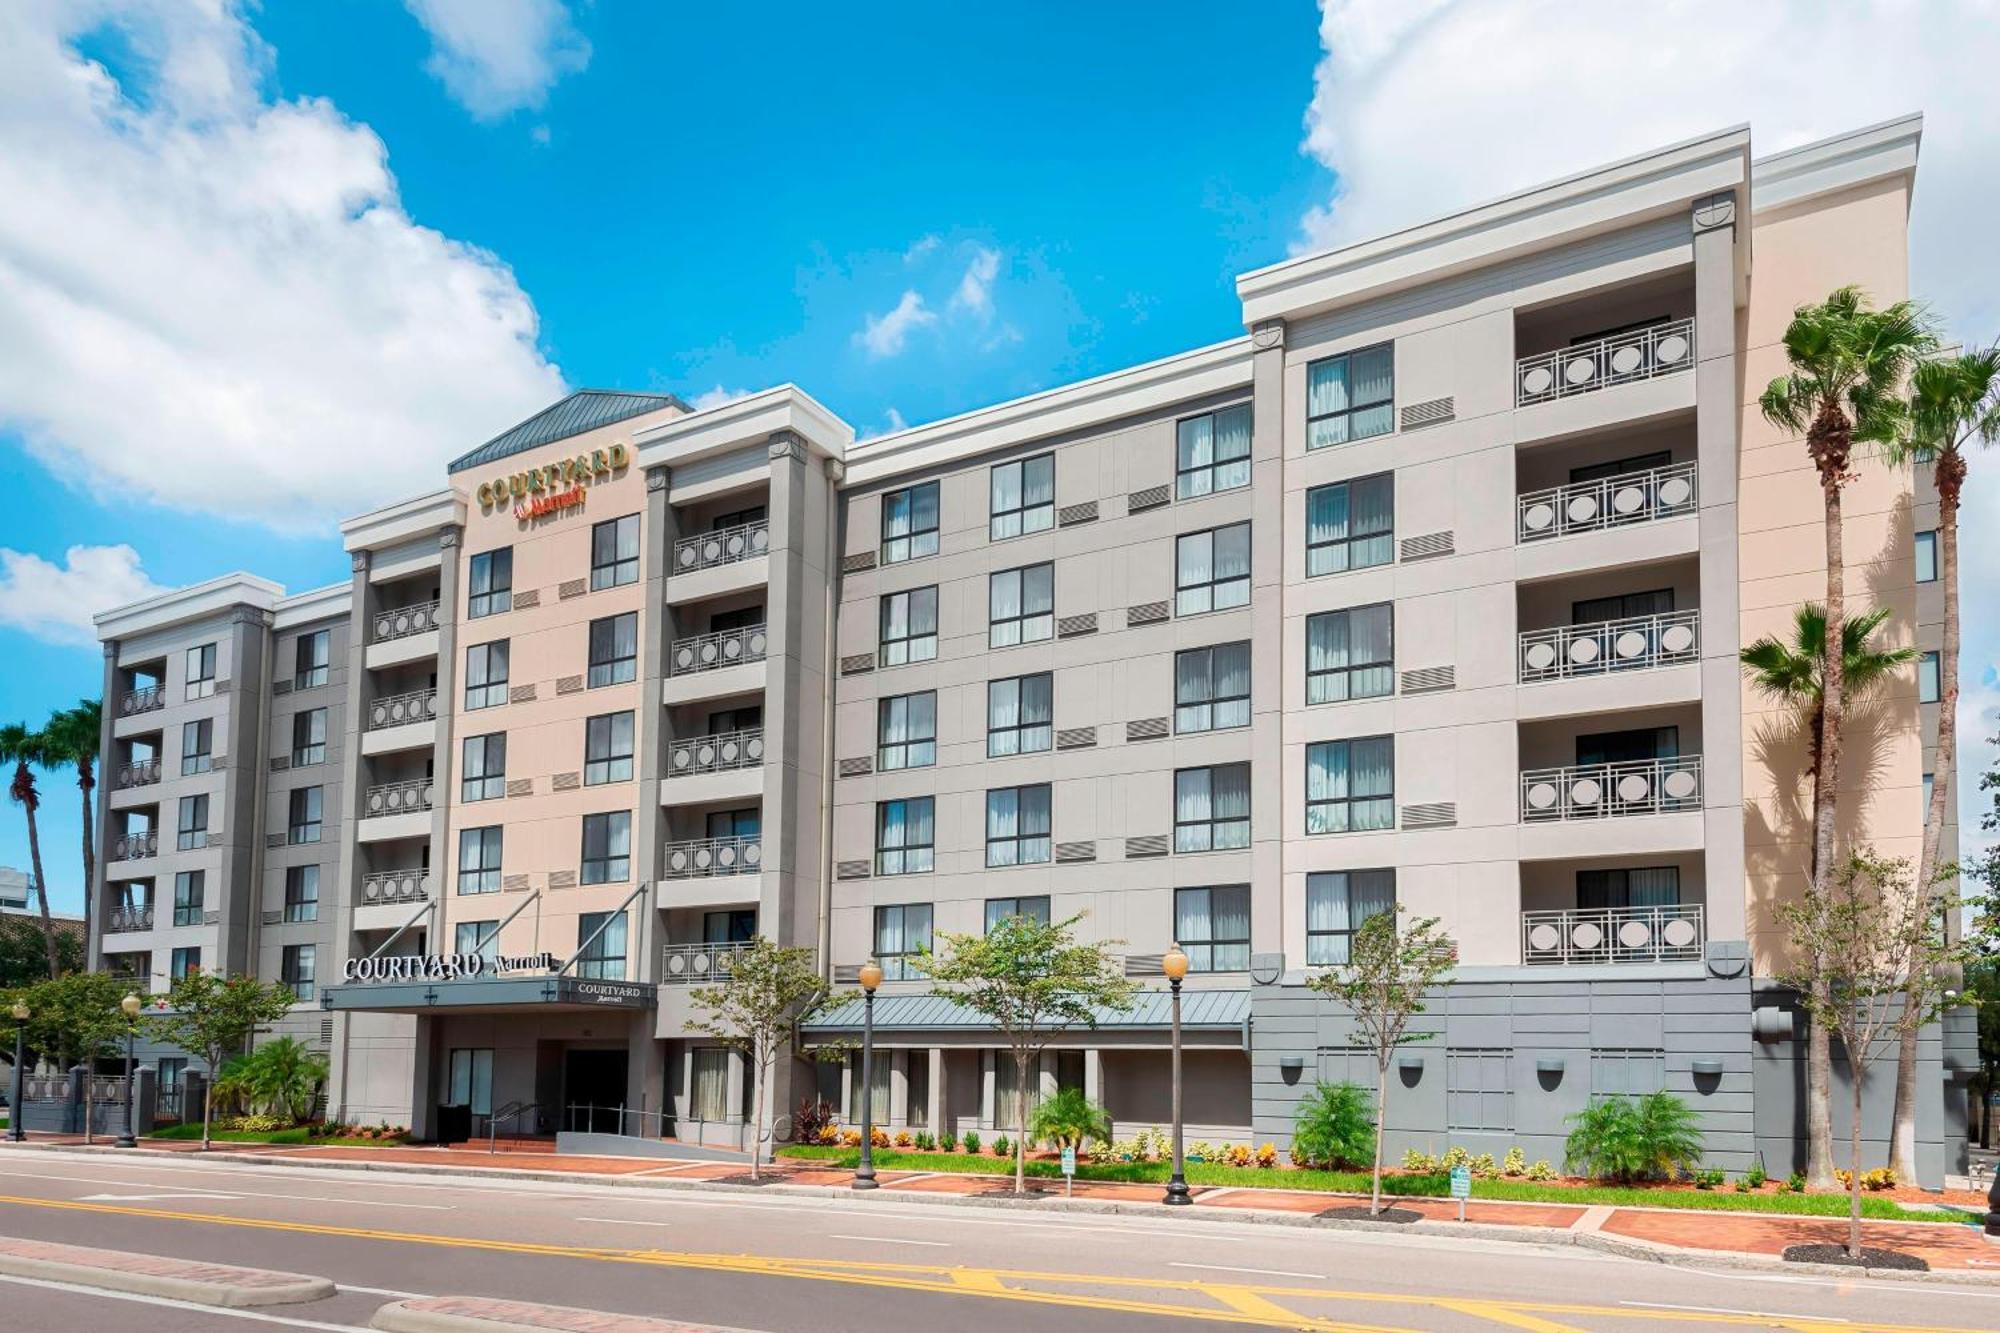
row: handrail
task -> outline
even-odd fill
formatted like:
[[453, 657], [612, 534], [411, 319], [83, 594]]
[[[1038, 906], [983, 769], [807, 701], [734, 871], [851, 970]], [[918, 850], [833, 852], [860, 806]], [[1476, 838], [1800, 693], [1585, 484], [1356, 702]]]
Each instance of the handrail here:
[[498, 1127], [503, 1121], [517, 1119], [528, 1112], [539, 1110], [539, 1102], [524, 1102], [517, 1100], [509, 1103], [497, 1112], [488, 1115], [489, 1142], [489, 1155], [497, 1154], [497, 1139]]
[[761, 623], [674, 640], [669, 651], [669, 675], [679, 676], [764, 660], [768, 642], [767, 625]]
[[1702, 904], [1665, 904], [1608, 908], [1574, 908], [1521, 912], [1523, 964], [1531, 966], [1602, 963], [1698, 961], [1703, 955], [1704, 909]]
[[367, 729], [371, 731], [435, 719], [437, 694], [435, 686], [422, 689], [378, 697], [369, 705]]
[[367, 788], [364, 794], [361, 816], [365, 818], [391, 814], [413, 813], [433, 809], [432, 790], [433, 779], [427, 777], [374, 785]]
[[159, 756], [148, 759], [126, 763], [119, 767], [115, 782], [116, 789], [124, 790], [157, 783], [161, 776], [161, 765]]
[[761, 868], [761, 835], [734, 836], [670, 841], [663, 845], [664, 878], [677, 879], [759, 872]]
[[1563, 821], [1699, 810], [1702, 802], [1702, 757], [1696, 754], [1642, 760], [1526, 770], [1520, 774], [1520, 809], [1523, 822]]
[[1698, 498], [1698, 467], [1693, 461], [1522, 493], [1517, 498], [1517, 541], [1526, 542], [1693, 514]]
[[127, 690], [120, 698], [120, 711], [122, 715], [132, 715], [155, 710], [164, 706], [164, 687], [161, 683]]
[[433, 600], [378, 611], [372, 618], [371, 642], [384, 642], [428, 632], [439, 628], [439, 600]]
[[1520, 682], [1525, 683], [1669, 665], [1697, 661], [1699, 654], [1699, 611], [1689, 610], [1524, 631], [1519, 634], [1518, 670]]
[[765, 736], [762, 726], [676, 740], [669, 745], [668, 778], [754, 767], [762, 764], [765, 752]]
[[742, 561], [767, 554], [769, 547], [769, 519], [761, 519], [731, 527], [681, 538], [674, 543], [671, 574], [681, 574]]
[[1525, 406], [1691, 369], [1693, 365], [1694, 323], [1689, 317], [1519, 358], [1516, 371], [1516, 406]]

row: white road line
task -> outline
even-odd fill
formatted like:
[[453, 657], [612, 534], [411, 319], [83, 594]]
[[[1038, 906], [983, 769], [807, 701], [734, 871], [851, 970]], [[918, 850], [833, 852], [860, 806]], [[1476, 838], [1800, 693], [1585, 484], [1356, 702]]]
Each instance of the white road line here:
[[1623, 1300], [1618, 1303], [1626, 1307], [1676, 1311], [1722, 1314], [1766, 1319], [1779, 1323], [1803, 1321], [1846, 1324], [1853, 1322], [1839, 1317], [1799, 1314], [1781, 1314], [1770, 1312], [1742, 1309], [1628, 1300]]
[[838, 1233], [830, 1233], [829, 1238], [873, 1243], [897, 1245], [910, 1245], [949, 1248], [950, 1242], [909, 1239], [905, 1238]]
[[1295, 1271], [1182, 1262], [1169, 1262], [1166, 1266], [1177, 1268], [1229, 1272], [1251, 1275], [1285, 1277], [1322, 1281], [1327, 1280], [1323, 1274]]
[[0, 1282], [185, 1311], [211, 1317], [228, 1317], [261, 1323], [316, 1330], [328, 1330], [334, 1333], [371, 1333], [370, 1326], [309, 1320], [268, 1312], [275, 1307], [253, 1308], [229, 1308], [142, 1294], [113, 1291], [77, 1284], [0, 1274]]
[[[435, 1211], [455, 1211], [457, 1205], [405, 1203], [383, 1200], [235, 1189], [227, 1191], [188, 1186], [188, 1192], [153, 1192], [129, 1195], [99, 1194], [79, 1197], [79, 1201], [101, 1201], [188, 1198], [222, 1201], [247, 1198], [324, 1202], [364, 1207]], [[0, 1172], [0, 1176], [13, 1176], [50, 1182], [108, 1184], [159, 1191], [159, 1183], [91, 1177], [42, 1175], [35, 1173]]]
[[353, 1292], [390, 1297], [401, 1300], [408, 1299], [430, 1299], [430, 1293], [421, 1293], [367, 1286], [344, 1282], [336, 1282], [338, 1292]]
[[672, 1223], [639, 1219], [592, 1217], [578, 1217], [573, 1220], [579, 1222], [642, 1226], [666, 1228], [676, 1225]]
[[80, 1196], [79, 1202], [108, 1202], [149, 1201], [179, 1199], [196, 1199], [208, 1201], [219, 1201], [237, 1199], [239, 1195], [207, 1191], [197, 1192], [160, 1192], [120, 1194], [108, 1193]]

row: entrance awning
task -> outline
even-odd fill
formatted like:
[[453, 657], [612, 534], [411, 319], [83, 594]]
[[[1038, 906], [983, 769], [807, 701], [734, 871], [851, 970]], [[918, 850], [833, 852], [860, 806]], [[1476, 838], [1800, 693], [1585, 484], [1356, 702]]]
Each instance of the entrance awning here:
[[419, 1013], [447, 1008], [455, 1010], [531, 1010], [651, 1009], [657, 1006], [657, 987], [648, 984], [550, 975], [485, 977], [471, 979], [380, 983], [352, 983], [328, 987], [322, 991], [321, 1006], [325, 1010]]

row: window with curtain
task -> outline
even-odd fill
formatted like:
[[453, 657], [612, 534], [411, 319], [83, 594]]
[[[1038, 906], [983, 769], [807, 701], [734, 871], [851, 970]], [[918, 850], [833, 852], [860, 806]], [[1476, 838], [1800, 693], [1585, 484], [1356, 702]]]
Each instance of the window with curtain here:
[[1051, 562], [995, 573], [989, 576], [989, 646], [997, 648], [1050, 639], [1053, 635], [1053, 593], [1054, 567]]
[[881, 503], [881, 563], [896, 563], [937, 554], [939, 550], [940, 485], [932, 481], [885, 494]]
[[932, 904], [922, 903], [879, 906], [874, 910], [874, 933], [875, 959], [882, 968], [886, 980], [914, 979], [920, 975], [911, 961], [930, 947], [932, 936]]
[[1031, 1118], [1040, 1101], [1040, 1088], [1038, 1062], [1031, 1062], [1024, 1085], [1018, 1061], [1010, 1049], [999, 1049], [994, 1052], [995, 1078], [995, 1098], [994, 1125], [996, 1130], [1015, 1131]]
[[201, 950], [199, 946], [173, 948], [171, 952], [169, 974], [171, 980], [179, 980], [201, 971]]
[[634, 737], [634, 712], [627, 711], [590, 717], [586, 722], [586, 750], [583, 779], [584, 785], [599, 785], [630, 780], [633, 772]]
[[936, 763], [936, 695], [933, 690], [881, 699], [878, 703], [878, 745], [876, 766], [879, 772], [929, 767]]
[[1578, 626], [1669, 613], [1675, 610], [1673, 588], [1666, 588], [1572, 601], [1571, 625]]
[[1672, 462], [1671, 451], [1653, 451], [1646, 454], [1572, 467], [1569, 472], [1569, 481], [1571, 485], [1632, 475], [1670, 466]]
[[177, 846], [179, 850], [198, 849], [207, 846], [207, 832], [209, 825], [209, 795], [205, 793], [181, 798], [178, 807]]
[[1176, 548], [1176, 615], [1189, 615], [1247, 605], [1250, 595], [1250, 526], [1247, 522], [1179, 536]]
[[212, 771], [213, 719], [199, 719], [183, 723], [181, 742], [181, 770], [183, 777]]
[[1175, 732], [1185, 734], [1248, 726], [1250, 721], [1250, 641], [1184, 650], [1175, 655]]
[[1306, 882], [1307, 964], [1335, 966], [1349, 964], [1352, 936], [1370, 917], [1395, 910], [1395, 872], [1393, 868], [1309, 873]]
[[185, 698], [189, 700], [209, 697], [214, 695], [217, 675], [217, 644], [207, 644], [188, 649], [185, 656], [186, 673]]
[[1047, 751], [1052, 748], [1052, 672], [991, 681], [988, 688], [988, 757], [1000, 757]]
[[1916, 532], [1914, 545], [1915, 563], [1915, 581], [1919, 583], [1936, 582], [1940, 576], [1938, 530]]
[[1048, 862], [1051, 858], [1051, 787], [1048, 783], [989, 790], [986, 803], [986, 865], [990, 868]]
[[177, 872], [175, 879], [172, 924], [177, 927], [200, 925], [203, 919], [205, 892], [205, 870]]
[[286, 872], [283, 920], [287, 923], [303, 923], [317, 920], [320, 882], [320, 867], [316, 864], [289, 867]]
[[448, 1103], [455, 1105], [468, 1106], [474, 1115], [487, 1116], [492, 1113], [492, 1072], [494, 1051], [490, 1048], [453, 1048], [448, 1055]]
[[1316, 743], [1307, 747], [1306, 833], [1313, 834], [1384, 830], [1394, 828], [1394, 739], [1391, 735], [1367, 738]]
[[1174, 940], [1188, 956], [1190, 972], [1247, 972], [1250, 960], [1250, 885], [1233, 885], [1176, 889], [1174, 901]]
[[318, 786], [293, 789], [289, 795], [289, 807], [287, 840], [292, 845], [316, 843], [321, 840], [323, 821], [323, 788]]
[[1312, 450], [1389, 433], [1394, 427], [1394, 395], [1393, 344], [1382, 344], [1309, 364], [1307, 374], [1307, 450]]
[[1395, 689], [1392, 604], [1385, 603], [1308, 616], [1307, 624], [1306, 704], [1310, 705], [1392, 695]]
[[281, 957], [281, 983], [297, 1001], [309, 1001], [314, 998], [316, 977], [316, 946], [308, 944], [284, 946]]
[[509, 641], [503, 640], [485, 644], [473, 645], [467, 649], [465, 708], [470, 710], [506, 704], [508, 697], [509, 662]]
[[294, 713], [291, 764], [294, 768], [324, 763], [326, 758], [328, 709], [316, 708]]
[[593, 591], [637, 582], [639, 569], [640, 518], [635, 514], [594, 524], [592, 530], [592, 564], [590, 585]]
[[1918, 662], [1919, 703], [1938, 703], [1941, 698], [1941, 658], [1938, 650], [1922, 652]]
[[482, 552], [471, 557], [468, 568], [468, 620], [508, 611], [511, 607], [512, 565], [512, 548], [502, 548], [492, 551]]
[[1252, 408], [1246, 403], [1177, 422], [1176, 494], [1182, 500], [1249, 485], [1250, 479]]
[[583, 816], [582, 847], [579, 883], [586, 884], [622, 882], [630, 878], [631, 811], [616, 811]]
[[1050, 923], [1050, 898], [1046, 895], [1020, 897], [988, 898], [984, 905], [984, 930], [989, 932], [1002, 920], [1018, 918], [1044, 925]]
[[627, 947], [627, 915], [621, 911], [584, 913], [578, 919], [578, 947], [581, 951], [575, 966], [575, 975], [580, 978], [600, 980], [623, 980], [626, 975]]
[[880, 602], [880, 633], [878, 659], [881, 666], [888, 667], [935, 659], [938, 651], [938, 589], [934, 586], [881, 596]]
[[[877, 1048], [869, 1068], [871, 1095], [868, 1110], [871, 1125], [877, 1127], [889, 1124], [893, 1058], [890, 1052]], [[861, 1052], [855, 1051], [849, 1055], [848, 1104], [846, 1112], [849, 1123], [858, 1126], [864, 1116], [859, 1094], [864, 1086], [864, 1062]]]
[[303, 689], [321, 686], [327, 684], [330, 665], [330, 630], [324, 629], [300, 635], [295, 641], [294, 652], [295, 662], [294, 689]]
[[1653, 728], [1638, 728], [1614, 732], [1581, 734], [1574, 739], [1575, 763], [1579, 766], [1636, 762], [1678, 757], [1678, 726]]
[[990, 473], [990, 539], [998, 541], [1054, 527], [1053, 477], [1055, 461], [1052, 453], [994, 466]]
[[707, 735], [719, 736], [741, 731], [761, 728], [763, 717], [761, 705], [748, 705], [739, 707], [714, 710], [707, 715]]
[[1250, 764], [1241, 763], [1177, 770], [1175, 774], [1175, 849], [1178, 853], [1247, 848], [1250, 841]]
[[748, 943], [757, 934], [757, 912], [755, 908], [717, 910], [704, 913], [703, 924], [703, 943], [710, 944]]
[[757, 806], [730, 810], [713, 811], [708, 814], [705, 821], [706, 836], [710, 838], [758, 838], [761, 833], [761, 810]]
[[466, 737], [462, 746], [461, 800], [467, 803], [504, 797], [506, 761], [506, 733], [489, 733]]
[[501, 887], [502, 828], [498, 826], [460, 829], [458, 853], [457, 892], [462, 895], [498, 892]]
[[1657, 867], [1580, 870], [1576, 872], [1576, 905], [1582, 909], [1609, 909], [1633, 907], [1676, 906], [1681, 900], [1678, 866]]
[[588, 634], [589, 656], [587, 685], [592, 688], [633, 681], [636, 675], [637, 639], [637, 612], [628, 612], [590, 622]]
[[927, 873], [933, 869], [934, 838], [933, 817], [933, 797], [878, 802], [876, 826], [876, 874], [881, 875]]
[[454, 952], [461, 955], [478, 954], [490, 962], [497, 956], [497, 932], [499, 924], [497, 920], [461, 921], [454, 926]]
[[1311, 489], [1306, 496], [1306, 575], [1311, 577], [1388, 564], [1394, 560], [1394, 477], [1386, 473]]
[[693, 1051], [691, 1114], [695, 1121], [707, 1123], [720, 1123], [728, 1120], [728, 1104], [727, 1093], [731, 1052], [725, 1048], [704, 1048]]

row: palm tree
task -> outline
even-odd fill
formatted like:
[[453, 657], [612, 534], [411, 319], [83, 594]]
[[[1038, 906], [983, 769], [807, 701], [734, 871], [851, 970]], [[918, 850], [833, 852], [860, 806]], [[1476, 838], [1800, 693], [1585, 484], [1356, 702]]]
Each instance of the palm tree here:
[[101, 705], [99, 700], [83, 699], [73, 708], [54, 711], [44, 731], [49, 747], [51, 765], [66, 763], [75, 768], [82, 807], [81, 844], [84, 878], [86, 938], [89, 933], [90, 917], [96, 897], [95, 875], [93, 794], [96, 783], [95, 768], [101, 741]]
[[[1936, 346], [1921, 309], [1907, 300], [1873, 311], [1858, 287], [1838, 288], [1822, 303], [1797, 307], [1782, 339], [1791, 372], [1773, 379], [1760, 396], [1760, 410], [1769, 423], [1803, 436], [1819, 477], [1822, 494], [1827, 575], [1811, 861], [1813, 887], [1823, 897], [1832, 891], [1839, 761], [1846, 705], [1843, 662], [1832, 646], [1846, 643], [1842, 488], [1849, 479], [1854, 442], [1892, 443], [1899, 435], [1904, 414], [1897, 394], [1916, 361]], [[1831, 1067], [1827, 1033], [1815, 1023], [1808, 1036], [1808, 1179], [1816, 1187], [1832, 1186]]]
[[[1992, 445], [2000, 436], [2000, 343], [1986, 350], [1922, 361], [1912, 373], [1907, 431], [1890, 449], [1892, 461], [1932, 464], [1939, 502], [1938, 575], [1943, 587], [1943, 626], [1939, 665], [1939, 701], [1932, 784], [1922, 837], [1916, 891], [1927, 897], [1935, 891], [1940, 864], [1941, 842], [1955, 762], [1960, 636], [1958, 570], [1958, 515], [1967, 467], [1964, 451], [1975, 439]], [[1901, 1180], [1915, 1180], [1914, 1108], [1916, 1093], [1917, 1029], [1904, 1024], [1900, 1034], [1889, 1165]]]
[[48, 738], [41, 732], [30, 731], [24, 724], [15, 723], [0, 726], [0, 764], [11, 762], [16, 766], [9, 790], [10, 797], [24, 809], [27, 821], [32, 874], [37, 888], [50, 977], [54, 979], [61, 975], [56, 932], [50, 911], [40, 849], [37, 817], [39, 797], [33, 768], [50, 766]]

